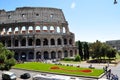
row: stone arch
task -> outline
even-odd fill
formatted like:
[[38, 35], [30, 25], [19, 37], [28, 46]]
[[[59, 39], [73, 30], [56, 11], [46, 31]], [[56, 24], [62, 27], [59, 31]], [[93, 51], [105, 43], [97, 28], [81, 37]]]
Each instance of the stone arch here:
[[4, 35], [6, 33], [6, 29], [4, 28], [2, 28], [1, 35]]
[[33, 40], [34, 39], [30, 38], [28, 40], [28, 46], [33, 46]]
[[19, 41], [20, 40], [16, 39], [15, 40], [14, 46], [17, 47], [19, 45]]
[[62, 51], [58, 51], [58, 58], [62, 58]]
[[7, 33], [8, 35], [12, 34], [12, 29], [13, 28], [9, 27]]
[[41, 59], [41, 52], [39, 51], [37, 52], [36, 53], [36, 59]]
[[14, 34], [18, 34], [19, 32], [19, 31], [18, 27], [15, 27]]
[[21, 46], [26, 46], [26, 39], [24, 37], [21, 41]]
[[22, 61], [26, 61], [27, 56], [25, 52], [22, 52], [20, 58]]
[[48, 51], [44, 51], [44, 59], [49, 59], [49, 55]]
[[29, 26], [28, 29], [28, 33], [33, 33], [33, 26]]
[[72, 39], [70, 37], [69, 42], [69, 44], [72, 45]]
[[11, 40], [8, 40], [7, 45], [9, 47], [11, 47]]
[[28, 59], [34, 59], [34, 53], [33, 52], [29, 52]]
[[55, 45], [55, 40], [53, 38], [49, 41], [51, 41], [51, 45]]
[[36, 33], [39, 33], [41, 31], [41, 27], [40, 26], [36, 26], [35, 29]]
[[43, 32], [48, 32], [48, 30], [47, 26], [43, 26]]
[[14, 57], [16, 60], [19, 60], [19, 53], [15, 52]]
[[62, 41], [59, 37], [57, 40], [57, 45], [61, 45], [62, 43]]
[[64, 38], [64, 45], [67, 45], [67, 40], [68, 39]]
[[74, 51], [70, 50], [70, 57], [73, 57], [73, 52]]
[[68, 57], [68, 51], [66, 49], [64, 52], [64, 57]]
[[60, 33], [60, 28], [61, 27], [57, 26], [57, 33]]
[[51, 53], [51, 59], [55, 59], [56, 57], [56, 53], [57, 52], [53, 51]]
[[55, 28], [52, 26], [50, 26], [50, 33], [54, 33], [55, 32]]
[[63, 33], [66, 33], [66, 30], [64, 26], [63, 29]]
[[41, 44], [41, 40], [40, 39], [36, 39], [36, 46], [40, 46]]
[[48, 45], [48, 39], [46, 38], [44, 38], [43, 43], [44, 46]]
[[21, 31], [22, 34], [25, 34], [26, 32], [26, 26], [22, 26]]

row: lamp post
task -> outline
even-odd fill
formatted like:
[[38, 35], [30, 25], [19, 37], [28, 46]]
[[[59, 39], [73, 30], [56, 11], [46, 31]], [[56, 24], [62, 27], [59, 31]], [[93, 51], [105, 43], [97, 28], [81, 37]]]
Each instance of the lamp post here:
[[117, 4], [117, 0], [114, 0], [114, 4]]

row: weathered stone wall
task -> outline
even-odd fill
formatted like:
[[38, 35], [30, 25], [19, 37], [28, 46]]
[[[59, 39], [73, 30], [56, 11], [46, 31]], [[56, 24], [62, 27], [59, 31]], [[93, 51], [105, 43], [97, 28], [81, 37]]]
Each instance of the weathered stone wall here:
[[0, 10], [0, 24], [5, 23], [3, 24], [8, 23], [23, 22], [42, 22], [40, 21], [47, 22], [55, 22], [62, 23], [66, 23], [66, 22], [65, 18], [61, 9], [53, 8], [36, 7], [24, 7], [20, 8], [16, 8], [16, 10], [14, 11], [10, 11]]

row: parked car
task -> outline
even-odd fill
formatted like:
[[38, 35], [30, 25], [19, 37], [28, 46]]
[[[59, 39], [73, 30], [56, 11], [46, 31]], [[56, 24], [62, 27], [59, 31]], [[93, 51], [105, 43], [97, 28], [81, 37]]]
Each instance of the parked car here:
[[20, 78], [23, 79], [29, 79], [31, 77], [29, 73], [25, 73], [21, 75]]
[[2, 80], [16, 80], [17, 78], [16, 74], [13, 72], [5, 71], [3, 72], [2, 73]]

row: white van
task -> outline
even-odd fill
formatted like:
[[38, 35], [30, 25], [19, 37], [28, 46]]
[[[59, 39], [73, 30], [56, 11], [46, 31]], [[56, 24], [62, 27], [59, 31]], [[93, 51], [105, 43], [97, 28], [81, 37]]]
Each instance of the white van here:
[[33, 80], [83, 80], [78, 78], [68, 76], [56, 75], [52, 74], [54, 75], [50, 74], [38, 74], [34, 76], [33, 75]]
[[15, 73], [7, 71], [3, 71], [2, 74], [2, 80], [16, 80], [16, 78], [17, 78]]

